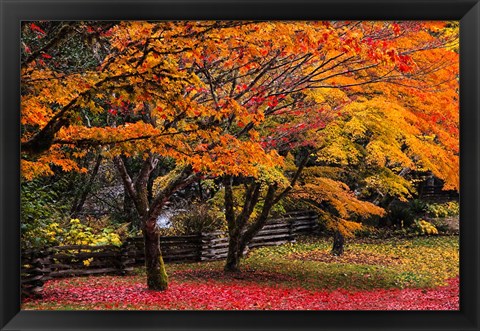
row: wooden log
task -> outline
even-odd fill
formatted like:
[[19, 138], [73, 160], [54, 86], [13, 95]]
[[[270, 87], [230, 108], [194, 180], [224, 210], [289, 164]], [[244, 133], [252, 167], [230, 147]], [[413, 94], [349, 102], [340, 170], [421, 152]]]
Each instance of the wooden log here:
[[126, 258], [127, 257], [135, 256], [135, 254], [137, 254], [135, 250], [132, 250], [128, 251], [121, 253], [121, 256]]
[[203, 257], [202, 256], [201, 261], [212, 261], [224, 259], [227, 257], [227, 254], [220, 254], [222, 255], [218, 255], [210, 257]]
[[206, 232], [203, 232], [199, 235], [203, 238], [204, 237], [212, 237], [212, 236], [214, 237], [222, 235], [225, 235], [225, 231], [218, 230], [216, 231], [210, 232], [204, 233]]
[[37, 281], [32, 281], [28, 283], [22, 283], [22, 288], [32, 288], [43, 287], [44, 283], [44, 281], [42, 280], [35, 280]]
[[253, 248], [268, 246], [275, 246], [291, 242], [293, 241], [287, 240], [282, 240], [280, 241], [271, 242], [255, 243], [251, 243], [248, 245], [247, 245], [250, 249]]
[[162, 250], [162, 255], [174, 255], [191, 254], [199, 254], [200, 250], [198, 249], [179, 249], [175, 250]]
[[168, 258], [164, 258], [164, 263], [180, 263], [195, 262], [199, 261], [198, 257], [194, 256], [195, 257], [186, 257]]
[[298, 226], [300, 227], [296, 227], [292, 229], [293, 232], [297, 232], [301, 231], [303, 232], [307, 231], [312, 230], [312, 226]]
[[228, 251], [228, 247], [223, 247], [225, 248], [213, 248], [203, 251], [202, 254], [216, 254], [218, 252], [226, 252]]
[[160, 244], [160, 246], [163, 250], [163, 248], [168, 249], [183, 248], [187, 248], [198, 247], [200, 244], [200, 242], [196, 243], [176, 243]]
[[47, 269], [39, 267], [34, 267], [36, 268], [23, 268], [21, 269], [21, 273], [31, 274], [33, 275], [40, 274], [44, 274], [44, 273], [49, 271], [49, 269]]
[[276, 239], [283, 238], [287, 238], [291, 237], [291, 235], [287, 233], [288, 234], [277, 234], [267, 235], [257, 236], [252, 239], [251, 242], [264, 241], [270, 241], [268, 240], [275, 241]]
[[170, 261], [185, 260], [194, 261], [200, 258], [198, 254], [184, 254], [182, 255], [164, 256], [163, 257], [164, 261]]
[[185, 235], [183, 236], [161, 236], [160, 239], [160, 243], [165, 242], [181, 242], [198, 240], [202, 237], [199, 235]]
[[317, 221], [313, 220], [297, 220], [293, 222], [292, 221], [292, 225], [296, 226], [299, 225], [310, 225], [315, 223]]
[[291, 230], [287, 227], [283, 228], [273, 229], [264, 230], [260, 230], [255, 236], [255, 237], [258, 236], [267, 235], [280, 234], [289, 233], [290, 231]]
[[38, 265], [45, 265], [51, 263], [52, 260], [50, 256], [48, 257], [46, 257], [38, 260], [36, 261], [40, 264]]
[[43, 279], [43, 275], [37, 275], [33, 277], [22, 277], [21, 282], [22, 284], [26, 284], [34, 282], [38, 282], [38, 281]]
[[120, 264], [121, 265], [125, 265], [134, 264], [136, 260], [133, 258], [129, 258], [131, 259], [126, 259], [121, 261]]
[[29, 260], [22, 260], [22, 264], [28, 264], [32, 265], [39, 264], [43, 264], [45, 260], [47, 260], [51, 257], [47, 256], [45, 257], [37, 257], [33, 259]]
[[211, 243], [211, 244], [219, 242], [228, 242], [228, 237], [221, 237], [219, 238], [214, 238], [207, 240], [202, 240], [202, 244], [205, 243]]
[[102, 268], [98, 269], [84, 269], [86, 270], [78, 269], [63, 270], [57, 271], [52, 271], [50, 274], [51, 277], [61, 277], [74, 275], [77, 276], [85, 275], [102, 274], [114, 273], [118, 271], [118, 269], [116, 268]]
[[59, 263], [52, 263], [48, 265], [48, 268], [53, 269], [69, 269], [71, 268], [71, 264]]
[[43, 290], [43, 286], [37, 286], [35, 287], [26, 289], [22, 289], [22, 294], [27, 297], [41, 297], [42, 295]]
[[289, 223], [277, 223], [275, 224], [268, 224], [263, 227], [262, 230], [272, 229], [281, 228], [288, 228], [290, 226]]
[[227, 239], [224, 240], [212, 243], [212, 244], [208, 246], [212, 247], [222, 247], [229, 244], [229, 240]]

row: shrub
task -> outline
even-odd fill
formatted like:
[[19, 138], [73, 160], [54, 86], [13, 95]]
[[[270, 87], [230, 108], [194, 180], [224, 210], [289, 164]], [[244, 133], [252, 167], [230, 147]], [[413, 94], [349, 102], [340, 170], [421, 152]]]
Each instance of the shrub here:
[[409, 206], [399, 205], [393, 205], [388, 211], [387, 215], [387, 219], [391, 225], [394, 225], [400, 228], [404, 227], [405, 226], [407, 227], [414, 223], [415, 216], [412, 212], [408, 207]]
[[59, 223], [55, 222], [51, 223], [47, 226], [39, 230], [38, 232], [47, 246], [86, 245], [96, 246], [101, 245], [110, 245], [121, 246], [122, 242], [120, 237], [113, 228], [107, 227], [100, 230], [96, 230], [81, 223], [80, 219], [71, 219], [66, 226], [62, 227]]
[[436, 227], [432, 224], [422, 219], [417, 219], [419, 220], [415, 220], [413, 227], [418, 234], [423, 235], [437, 235], [438, 231]]
[[366, 225], [362, 225], [362, 227], [354, 232], [356, 238], [357, 237], [362, 238], [377, 237], [380, 233], [379, 229], [375, 228], [374, 226]]
[[60, 238], [60, 245], [91, 245], [95, 246], [102, 245], [110, 245], [121, 246], [120, 236], [114, 232], [114, 229], [110, 228], [104, 228], [101, 232], [95, 233], [93, 228], [82, 224], [79, 219], [72, 219], [69, 223], [69, 227]]
[[422, 214], [426, 212], [427, 210], [427, 203], [419, 199], [414, 199], [409, 202], [409, 207], [412, 213], [417, 214]]
[[223, 214], [221, 211], [207, 203], [197, 202], [190, 205], [187, 210], [171, 217], [170, 222], [170, 227], [164, 230], [165, 234], [176, 235], [196, 234], [203, 232], [210, 232], [218, 230], [226, 230], [226, 225]]
[[446, 217], [458, 215], [460, 211], [459, 207], [459, 203], [456, 201], [451, 201], [441, 204], [435, 203], [437, 204], [431, 204], [427, 205], [427, 215], [431, 217], [438, 218], [444, 218]]
[[21, 185], [21, 244], [22, 248], [39, 248], [51, 244], [59, 229], [59, 222], [62, 222], [68, 212], [68, 208], [66, 204], [61, 201], [61, 198], [53, 187], [39, 179], [29, 182], [23, 182]]

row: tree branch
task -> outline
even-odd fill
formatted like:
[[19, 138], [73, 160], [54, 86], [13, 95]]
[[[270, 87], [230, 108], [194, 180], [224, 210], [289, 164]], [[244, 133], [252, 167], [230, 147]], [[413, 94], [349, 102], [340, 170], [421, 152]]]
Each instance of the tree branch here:
[[124, 163], [121, 157], [117, 155], [113, 160], [120, 175], [124, 184], [124, 186], [126, 190], [134, 202], [137, 200], [137, 193], [135, 189], [134, 184], [129, 174], [128, 173]]
[[309, 158], [309, 154], [307, 151], [306, 154], [302, 160], [301, 161], [290, 183], [290, 185], [286, 188], [274, 199], [273, 204], [275, 204], [279, 202], [288, 192], [292, 190], [294, 186], [305, 166]]

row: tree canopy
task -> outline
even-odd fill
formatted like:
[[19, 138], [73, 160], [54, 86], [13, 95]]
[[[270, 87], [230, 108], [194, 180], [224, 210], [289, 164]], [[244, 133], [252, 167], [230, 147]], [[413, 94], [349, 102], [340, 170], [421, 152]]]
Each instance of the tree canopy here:
[[[356, 229], [360, 218], [384, 214], [381, 200], [390, 197], [402, 200], [411, 197], [415, 190], [407, 173], [428, 170], [444, 181], [446, 189], [459, 190], [458, 51], [458, 24], [454, 22], [288, 21], [257, 22], [243, 21], [187, 21], [153, 22], [132, 21], [128, 22], [25, 22], [22, 27], [21, 114], [22, 177], [27, 180], [60, 172], [87, 171], [80, 161], [93, 149], [114, 162], [125, 188], [142, 220], [142, 228], [146, 234], [154, 232], [158, 215], [173, 193], [200, 179], [216, 179], [223, 184], [224, 211], [231, 237], [241, 236], [232, 243], [240, 253], [268, 216], [272, 207], [288, 194], [313, 204], [328, 221], [331, 228], [347, 234]], [[140, 159], [143, 165], [135, 173], [124, 164], [128, 158]], [[163, 178], [153, 171], [165, 160], [171, 160], [175, 166], [165, 167]], [[243, 185], [243, 202], [235, 202], [232, 187]], [[261, 204], [261, 212], [254, 213], [257, 204]]]

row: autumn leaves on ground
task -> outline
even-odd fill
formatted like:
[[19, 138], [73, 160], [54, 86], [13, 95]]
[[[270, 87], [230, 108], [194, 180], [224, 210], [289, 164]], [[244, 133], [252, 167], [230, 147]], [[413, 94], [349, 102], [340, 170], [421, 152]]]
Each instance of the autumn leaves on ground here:
[[168, 264], [167, 269], [171, 278], [169, 290], [161, 293], [149, 291], [144, 283], [144, 271], [139, 270], [137, 276], [117, 277], [107, 276], [60, 279], [47, 283], [43, 300], [26, 300], [23, 309], [98, 309], [149, 310], [182, 309], [235, 310], [242, 309], [255, 310], [259, 309], [288, 310], [292, 309], [311, 310], [459, 310], [458, 240], [454, 237], [405, 240], [390, 240], [385, 243], [356, 243], [351, 245], [345, 256], [332, 258], [325, 241], [309, 241], [272, 248], [257, 249], [246, 259], [244, 272], [238, 275], [224, 274], [221, 262], [186, 264]]
[[[323, 310], [388, 309], [458, 309], [458, 237], [449, 224], [458, 224], [459, 163], [458, 54], [458, 22], [287, 21], [263, 22], [238, 21], [86, 22], [43, 21], [22, 23], [21, 97], [22, 249], [36, 252], [55, 246], [121, 245], [130, 237], [143, 236], [145, 266], [132, 276], [104, 276], [52, 279], [44, 283], [43, 298], [24, 298], [24, 309], [319, 309]], [[224, 260], [205, 263], [163, 264], [160, 236], [176, 236], [220, 232], [228, 239], [228, 252]], [[249, 244], [271, 218], [290, 212], [308, 210], [318, 216], [317, 232], [278, 247], [249, 249]], [[87, 270], [93, 260], [73, 258], [72, 262]], [[40, 266], [39, 284], [48, 272]], [[55, 268], [66, 267], [54, 261]]]

